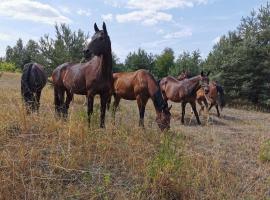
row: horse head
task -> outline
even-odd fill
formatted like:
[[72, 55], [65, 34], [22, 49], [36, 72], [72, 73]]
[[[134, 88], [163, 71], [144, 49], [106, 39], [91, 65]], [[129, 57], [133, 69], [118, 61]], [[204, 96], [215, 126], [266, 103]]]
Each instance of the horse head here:
[[84, 53], [85, 58], [88, 59], [92, 57], [92, 56], [96, 56], [105, 55], [111, 53], [111, 42], [106, 27], [106, 25], [103, 21], [103, 30], [99, 30], [98, 26], [97, 26], [95, 22], [94, 27], [95, 32], [91, 39], [90, 43], [85, 47], [83, 51]]
[[167, 103], [166, 106], [165, 104], [163, 108], [161, 113], [157, 115], [156, 121], [158, 125], [161, 130], [162, 131], [166, 129], [168, 130], [170, 127], [170, 122], [171, 116], [170, 109], [172, 108], [172, 104], [169, 108], [168, 105]]
[[207, 94], [209, 93], [209, 77], [208, 77], [210, 73], [210, 71], [205, 75], [203, 71], [202, 70], [201, 75], [200, 83], [201, 89], [202, 87], [206, 95]]

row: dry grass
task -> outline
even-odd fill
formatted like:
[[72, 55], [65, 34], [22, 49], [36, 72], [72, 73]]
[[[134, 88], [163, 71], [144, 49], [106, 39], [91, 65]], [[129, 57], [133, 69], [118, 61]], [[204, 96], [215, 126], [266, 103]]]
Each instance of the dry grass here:
[[138, 128], [138, 112], [135, 102], [121, 101], [115, 127], [111, 122], [110, 113], [107, 113], [106, 130], [98, 128], [99, 120], [98, 102], [95, 106], [95, 110], [90, 130], [87, 127], [85, 109], [82, 105], [84, 98], [76, 97], [71, 107], [69, 118], [66, 122], [55, 119], [53, 107], [52, 88], [46, 87], [42, 96], [40, 114], [26, 115], [21, 102], [20, 94], [19, 75], [15, 74], [4, 73], [0, 79], [0, 186], [0, 199], [270, 199], [270, 163], [259, 160], [261, 147], [269, 137], [270, 123], [269, 114], [233, 109], [224, 109], [221, 120], [212, 115], [209, 125], [197, 126], [194, 118], [189, 126], [182, 126], [179, 119], [180, 105], [173, 104], [172, 130], [166, 133], [161, 133], [154, 122], [155, 116], [150, 102], [146, 111], [146, 130]]

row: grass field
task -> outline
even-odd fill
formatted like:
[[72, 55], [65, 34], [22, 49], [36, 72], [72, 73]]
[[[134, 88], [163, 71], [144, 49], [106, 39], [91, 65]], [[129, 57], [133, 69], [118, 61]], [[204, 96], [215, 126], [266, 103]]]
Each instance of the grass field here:
[[[106, 116], [106, 129], [99, 129], [99, 103], [97, 97], [90, 130], [87, 126], [85, 106], [83, 106], [84, 98], [77, 96], [72, 104], [68, 121], [57, 120], [54, 116], [53, 97], [53, 89], [47, 85], [42, 94], [40, 114], [26, 115], [20, 97], [20, 74], [4, 73], [0, 79], [0, 199], [248, 199], [270, 199], [270, 114], [264, 113], [226, 108], [223, 110], [221, 119], [217, 118], [215, 110], [211, 111], [209, 123], [205, 122], [205, 116], [201, 116], [203, 126], [197, 126], [194, 117], [189, 125], [181, 125], [179, 118], [180, 110], [180, 104], [173, 104], [171, 126], [171, 130], [162, 134], [155, 123], [155, 114], [151, 101], [147, 106], [145, 120], [146, 128], [142, 129], [138, 127], [138, 111], [135, 102], [125, 101], [120, 101], [120, 110], [117, 114], [115, 126], [113, 125], [110, 111]], [[187, 107], [187, 124], [191, 115]]]

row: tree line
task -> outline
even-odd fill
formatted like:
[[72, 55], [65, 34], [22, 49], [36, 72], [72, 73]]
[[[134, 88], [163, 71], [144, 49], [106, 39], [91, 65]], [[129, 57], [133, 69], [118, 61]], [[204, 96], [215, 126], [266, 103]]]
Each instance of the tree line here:
[[[160, 54], [156, 55], [151, 54], [140, 48], [136, 51], [129, 53], [123, 63], [120, 62], [116, 54], [113, 52], [113, 71], [134, 71], [138, 69], [145, 69], [150, 71], [157, 79], [169, 75], [176, 76], [184, 70], [188, 71], [194, 75], [198, 74], [202, 69], [211, 71], [211, 77], [220, 83], [224, 88], [228, 99], [240, 101], [257, 105], [270, 106], [270, 5], [268, 1], [266, 5], [262, 5], [257, 11], [252, 11], [249, 16], [243, 17], [238, 27], [222, 36], [205, 59], [202, 58], [199, 50], [182, 52], [177, 55], [171, 48], [165, 48]], [[42, 36], [39, 41], [30, 40], [24, 45], [23, 41], [19, 39], [14, 47], [7, 46], [6, 51], [6, 55], [0, 65], [0, 70], [11, 68], [13, 71], [21, 69], [25, 63], [32, 61], [37, 62], [45, 66], [48, 73], [51, 73], [54, 68], [65, 62], [79, 62], [83, 59], [83, 54], [82, 50], [90, 36], [81, 30], [73, 31], [65, 24], [55, 25], [55, 36], [53, 39], [48, 35]]]

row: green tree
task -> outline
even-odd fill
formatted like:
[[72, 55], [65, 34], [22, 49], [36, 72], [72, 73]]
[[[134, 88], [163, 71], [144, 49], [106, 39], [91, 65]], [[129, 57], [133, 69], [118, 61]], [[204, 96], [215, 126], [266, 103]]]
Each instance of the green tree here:
[[270, 105], [269, 83], [270, 71], [270, 5], [268, 2], [266, 6], [262, 6], [257, 12], [253, 11], [251, 12], [250, 16], [243, 18], [240, 24], [235, 31], [230, 31], [227, 35], [223, 36], [219, 42], [215, 45], [205, 61], [204, 66], [214, 72], [214, 76], [224, 85], [227, 94], [233, 99], [240, 99], [246, 101], [252, 102], [253, 104]]
[[140, 69], [146, 69], [150, 71], [150, 72], [153, 70], [154, 66], [154, 57], [152, 54], [148, 54], [145, 50], [139, 48], [137, 52], [130, 52], [127, 56], [125, 61], [125, 65], [128, 71], [134, 71]]
[[195, 75], [199, 74], [202, 68], [202, 61], [200, 53], [198, 50], [197, 50], [190, 53], [186, 51], [179, 55], [178, 59], [176, 61], [174, 68], [171, 68], [170, 74], [174, 75], [172, 76], [177, 76], [183, 71], [187, 71], [193, 75]]
[[56, 33], [55, 39], [50, 38], [49, 35], [45, 35], [41, 38], [39, 42], [40, 44], [40, 50], [45, 58], [46, 59], [43, 59], [44, 64], [48, 69], [46, 70], [51, 71], [59, 65], [66, 62], [80, 62], [80, 61], [83, 57], [83, 51], [82, 51], [86, 43], [88, 36], [89, 35], [84, 34], [83, 31], [79, 30], [76, 32], [72, 32], [70, 28], [66, 25], [64, 24], [59, 25], [55, 25], [55, 29]]
[[170, 69], [174, 68], [174, 51], [170, 48], [165, 48], [162, 53], [162, 54], [157, 56], [156, 58], [155, 65], [155, 75], [160, 78], [167, 76], [169, 73]]

